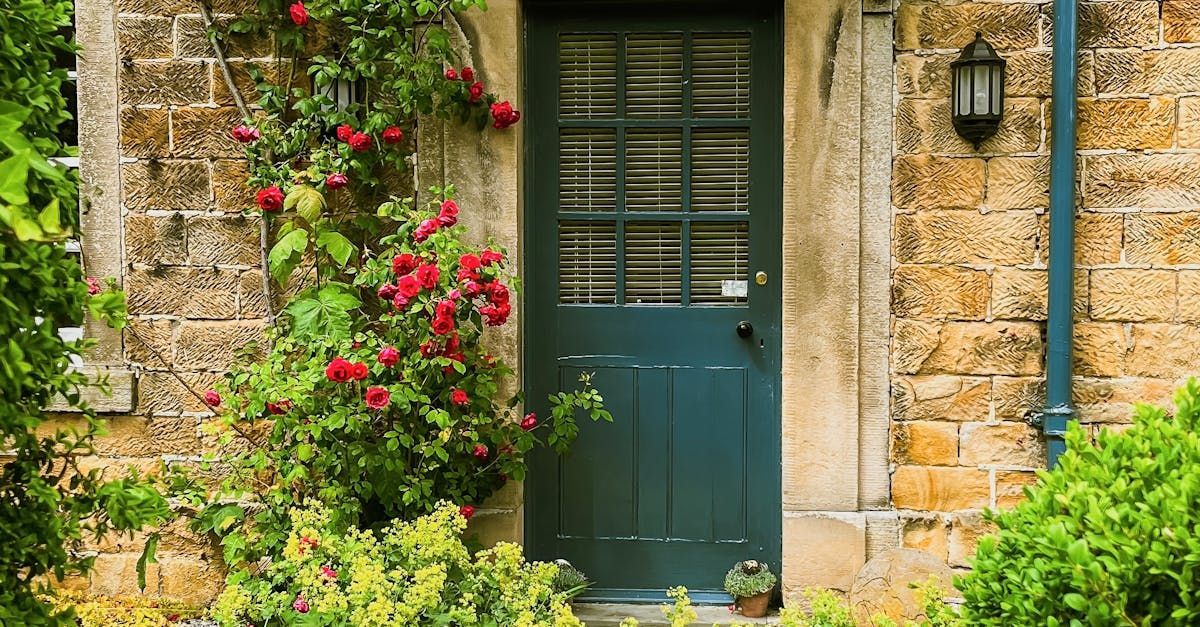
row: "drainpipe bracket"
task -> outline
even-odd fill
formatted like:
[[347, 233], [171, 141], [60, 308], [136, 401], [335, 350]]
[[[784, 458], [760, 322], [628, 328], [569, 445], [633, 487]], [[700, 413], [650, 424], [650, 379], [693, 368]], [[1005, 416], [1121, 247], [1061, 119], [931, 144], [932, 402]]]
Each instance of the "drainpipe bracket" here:
[[1031, 411], [1026, 418], [1026, 422], [1033, 426], [1041, 429], [1047, 437], [1061, 437], [1066, 434], [1067, 426], [1070, 422], [1076, 419], [1076, 411], [1070, 406], [1065, 404], [1052, 407], [1046, 407], [1038, 411]]

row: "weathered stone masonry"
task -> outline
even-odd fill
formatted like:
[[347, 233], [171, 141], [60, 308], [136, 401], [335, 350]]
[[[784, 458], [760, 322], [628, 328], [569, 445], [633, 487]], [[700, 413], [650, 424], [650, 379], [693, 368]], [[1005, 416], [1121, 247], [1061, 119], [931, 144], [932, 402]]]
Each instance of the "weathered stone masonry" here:
[[[903, 518], [903, 542], [964, 567], [982, 527], [978, 513], [983, 507], [1012, 505], [1045, 459], [1037, 432], [1022, 420], [1042, 402], [1043, 342], [1046, 301], [1046, 213], [1048, 202], [1051, 19], [1049, 2], [904, 2], [896, 11], [895, 152], [893, 175], [893, 501]], [[1175, 382], [1198, 368], [1200, 253], [1195, 234], [1200, 212], [1200, 47], [1200, 3], [1193, 0], [1081, 2], [1079, 134], [1080, 206], [1077, 223], [1075, 398], [1082, 421], [1093, 427], [1127, 422], [1133, 401], [1167, 402]], [[954, 134], [949, 118], [949, 63], [978, 30], [1008, 59], [1006, 115], [1002, 130], [977, 152]]]

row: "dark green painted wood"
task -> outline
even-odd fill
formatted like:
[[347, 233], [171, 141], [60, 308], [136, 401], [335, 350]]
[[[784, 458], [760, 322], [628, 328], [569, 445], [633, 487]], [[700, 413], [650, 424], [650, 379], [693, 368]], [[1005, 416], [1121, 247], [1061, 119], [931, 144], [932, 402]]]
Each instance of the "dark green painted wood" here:
[[[580, 439], [566, 458], [537, 454], [526, 487], [526, 544], [535, 559], [567, 558], [594, 578], [599, 598], [657, 600], [668, 586], [687, 585], [701, 599], [718, 600], [723, 574], [737, 559], [758, 558], [779, 568], [781, 551], [780, 371], [781, 327], [782, 58], [779, 7], [773, 3], [747, 1], [729, 10], [729, 3], [652, 4], [648, 3], [536, 2], [528, 5], [526, 67], [528, 72], [525, 248], [525, 378], [529, 410], [547, 412], [546, 394], [574, 386], [579, 372], [591, 372], [616, 420], [611, 424], [580, 420]], [[623, 118], [623, 89], [618, 90], [618, 120], [558, 120], [558, 35], [562, 32], [681, 32], [689, 44], [692, 32], [751, 32], [751, 98], [749, 119], [648, 120]], [[683, 284], [683, 306], [563, 305], [558, 302], [557, 224], [565, 219], [607, 222], [616, 226], [618, 259], [623, 259], [626, 222], [678, 222], [683, 230], [684, 274], [688, 273], [686, 232], [692, 222], [750, 221], [749, 305], [743, 306], [689, 306], [687, 283]], [[750, 212], [688, 212], [690, 168], [684, 161], [684, 212], [625, 212], [623, 177], [617, 176], [616, 212], [558, 213], [558, 129], [572, 127], [616, 128], [619, 173], [624, 171], [624, 128], [750, 128]], [[754, 337], [741, 340], [733, 330], [741, 319], [754, 323]], [[618, 38], [618, 84], [624, 86], [624, 45]], [[617, 303], [625, 302], [624, 266], [618, 265]], [[752, 273], [763, 270], [771, 277], [766, 286], [754, 285]], [[685, 116], [693, 94], [684, 87]], [[685, 157], [690, 156], [690, 141], [683, 142]]]

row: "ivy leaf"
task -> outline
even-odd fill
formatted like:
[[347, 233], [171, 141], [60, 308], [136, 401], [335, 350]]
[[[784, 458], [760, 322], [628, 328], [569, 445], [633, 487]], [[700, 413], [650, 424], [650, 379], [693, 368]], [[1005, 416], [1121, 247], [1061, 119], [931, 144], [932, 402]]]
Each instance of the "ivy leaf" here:
[[60, 234], [62, 230], [59, 202], [57, 198], [53, 198], [48, 204], [39, 214], [38, 219], [41, 229], [48, 234]]
[[295, 209], [300, 217], [310, 224], [314, 224], [320, 217], [325, 205], [325, 201], [323, 195], [313, 187], [306, 185], [297, 185], [290, 190], [286, 196], [284, 206], [285, 210]]
[[350, 311], [359, 307], [362, 303], [350, 290], [348, 286], [338, 283], [333, 283], [322, 288], [314, 295], [298, 298], [288, 305], [285, 310], [292, 318], [292, 335], [300, 339], [329, 336], [343, 338], [349, 335], [351, 323]]
[[29, 151], [25, 151], [14, 154], [0, 163], [0, 199], [15, 205], [27, 205], [29, 201], [26, 191], [29, 163]]
[[327, 252], [339, 265], [345, 266], [357, 248], [344, 236], [337, 231], [329, 230], [321, 230], [317, 236], [316, 245]]
[[272, 275], [281, 282], [285, 280], [299, 262], [308, 244], [308, 232], [303, 229], [295, 229], [280, 238], [272, 248], [267, 257]]

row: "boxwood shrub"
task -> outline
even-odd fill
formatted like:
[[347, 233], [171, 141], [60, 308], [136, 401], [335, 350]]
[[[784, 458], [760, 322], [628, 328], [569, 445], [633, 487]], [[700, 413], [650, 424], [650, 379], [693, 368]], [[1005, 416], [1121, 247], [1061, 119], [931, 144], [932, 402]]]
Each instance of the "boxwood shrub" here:
[[1176, 626], [1200, 624], [1200, 436], [1196, 433], [1200, 414], [1200, 387], [1193, 379], [1176, 393], [1174, 419], [1164, 409], [1143, 405], [1136, 407], [1133, 426], [1120, 434], [1102, 429], [1094, 445], [1082, 428], [1073, 425], [1066, 437], [1067, 450], [1054, 470], [1041, 472], [1038, 485], [1026, 489], [1027, 500], [1009, 511], [987, 515], [998, 526], [998, 533], [980, 541], [972, 572], [957, 583], [966, 601], [963, 618], [969, 625], [1137, 625]]

